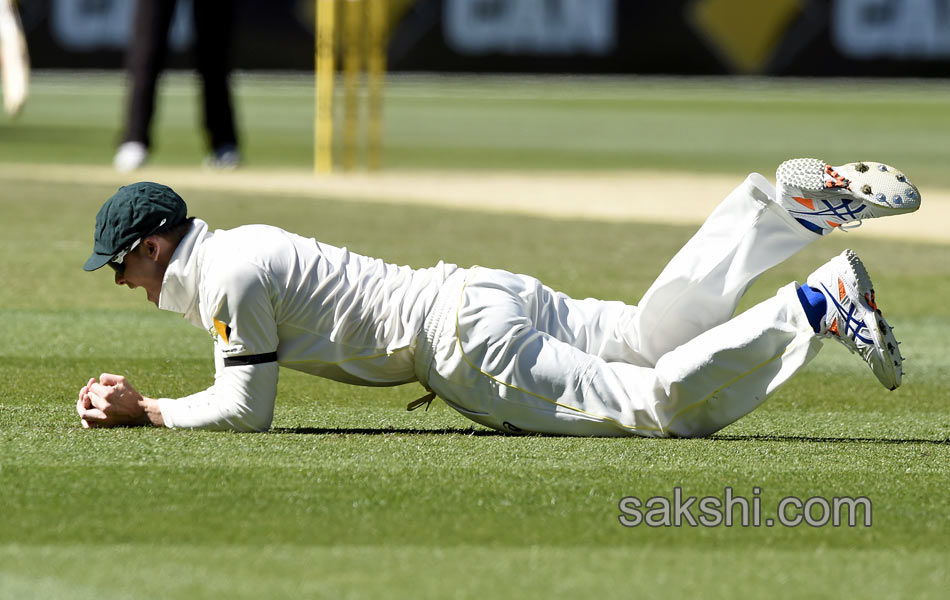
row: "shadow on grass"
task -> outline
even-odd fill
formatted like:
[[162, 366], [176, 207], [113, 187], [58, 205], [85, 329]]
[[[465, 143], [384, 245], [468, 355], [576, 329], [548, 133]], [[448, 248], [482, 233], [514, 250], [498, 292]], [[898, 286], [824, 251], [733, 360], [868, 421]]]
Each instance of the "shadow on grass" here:
[[287, 434], [326, 435], [380, 435], [397, 434], [420, 435], [453, 435], [476, 436], [504, 436], [511, 435], [504, 432], [484, 429], [460, 428], [423, 429], [413, 428], [351, 428], [341, 427], [335, 428], [289, 427], [279, 427], [270, 429], [270, 433]]
[[[373, 428], [343, 427], [327, 428], [305, 427], [279, 427], [270, 429], [270, 433], [298, 435], [387, 435], [391, 434], [412, 435], [459, 435], [481, 437], [503, 436], [518, 437], [525, 437], [525, 434], [518, 435], [494, 430], [467, 428], [445, 428], [431, 429], [409, 428]], [[950, 445], [950, 438], [943, 440], [908, 438], [901, 439], [897, 438], [838, 437], [802, 436], [759, 434], [761, 435], [715, 435], [705, 439], [713, 441], [752, 441], [775, 442], [898, 444], [915, 444]], [[538, 437], [563, 437], [532, 433], [527, 436]], [[666, 438], [672, 442], [676, 438]], [[664, 438], [649, 438], [655, 440]]]
[[854, 438], [846, 437], [799, 436], [781, 435], [769, 435], [716, 435], [707, 439], [718, 441], [767, 441], [790, 442], [831, 443], [859, 443], [882, 444], [917, 444], [950, 445], [950, 438], [942, 440], [911, 438], [878, 438], [858, 437]]

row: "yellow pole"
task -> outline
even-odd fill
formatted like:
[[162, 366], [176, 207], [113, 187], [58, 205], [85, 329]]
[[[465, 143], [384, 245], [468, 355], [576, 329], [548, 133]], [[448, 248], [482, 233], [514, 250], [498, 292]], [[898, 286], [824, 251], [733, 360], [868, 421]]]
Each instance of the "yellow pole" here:
[[386, 0], [369, 0], [368, 11], [369, 49], [367, 62], [368, 82], [368, 136], [367, 165], [369, 170], [378, 170], [381, 166], [382, 143], [383, 131], [383, 92], [386, 67], [386, 56], [388, 17]]
[[361, 61], [361, 37], [363, 26], [363, 0], [345, 0], [343, 18], [343, 71], [344, 97], [342, 167], [346, 172], [356, 168], [358, 144], [359, 114], [359, 85]]
[[315, 14], [315, 112], [314, 135], [314, 169], [316, 174], [323, 174], [332, 172], [333, 165], [332, 152], [333, 123], [332, 106], [335, 71], [334, 57], [335, 49], [335, 0], [315, 0], [317, 4]]

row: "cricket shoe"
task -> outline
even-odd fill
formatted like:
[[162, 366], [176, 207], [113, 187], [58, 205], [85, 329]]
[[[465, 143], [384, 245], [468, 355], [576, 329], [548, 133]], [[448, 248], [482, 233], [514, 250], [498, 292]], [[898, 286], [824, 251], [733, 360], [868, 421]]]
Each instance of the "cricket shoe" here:
[[852, 352], [861, 355], [871, 368], [878, 380], [888, 389], [894, 390], [901, 384], [903, 359], [892, 329], [887, 323], [876, 303], [872, 283], [863, 263], [855, 253], [850, 249], [837, 256], [808, 276], [807, 285], [825, 296], [827, 310], [821, 324], [819, 335], [835, 338]]
[[113, 161], [113, 165], [116, 170], [123, 173], [133, 171], [141, 167], [147, 162], [149, 155], [148, 149], [144, 143], [137, 141], [128, 141], [121, 144], [117, 150]]
[[824, 234], [836, 228], [849, 229], [859, 226], [863, 219], [894, 215], [912, 212], [919, 208], [921, 199], [918, 189], [899, 171], [882, 163], [870, 162], [859, 162], [833, 167], [818, 159], [802, 158], [785, 161], [779, 166], [776, 173], [779, 202], [801, 225], [818, 234]]
[[203, 166], [208, 169], [219, 170], [233, 170], [239, 167], [241, 162], [241, 155], [236, 145], [231, 144], [227, 144], [215, 148], [203, 161]]

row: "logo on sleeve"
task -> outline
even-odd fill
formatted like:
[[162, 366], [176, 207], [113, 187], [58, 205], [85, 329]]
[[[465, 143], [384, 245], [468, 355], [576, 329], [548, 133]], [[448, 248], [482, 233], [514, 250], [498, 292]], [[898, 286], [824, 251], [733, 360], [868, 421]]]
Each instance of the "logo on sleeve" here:
[[231, 332], [230, 326], [223, 322], [215, 318], [213, 321], [213, 326], [214, 324], [212, 335], [215, 333], [223, 340], [225, 345], [229, 345], [229, 339]]

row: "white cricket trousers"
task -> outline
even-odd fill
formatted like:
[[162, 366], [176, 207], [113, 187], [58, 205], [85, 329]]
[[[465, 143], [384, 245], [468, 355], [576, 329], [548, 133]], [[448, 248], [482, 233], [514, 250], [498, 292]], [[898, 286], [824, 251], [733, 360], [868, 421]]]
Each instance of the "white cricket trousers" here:
[[700, 229], [674, 257], [636, 307], [615, 301], [575, 300], [544, 285], [532, 277], [481, 267], [459, 270], [445, 282], [429, 315], [416, 349], [416, 370], [420, 381], [458, 412], [483, 425], [503, 431], [589, 436], [627, 435], [693, 437], [710, 435], [748, 413], [816, 355], [821, 346], [798, 299], [796, 282], [779, 289], [776, 295], [733, 318], [738, 302], [755, 278], [820, 237], [802, 227], [774, 201], [775, 188], [759, 174], [752, 174], [720, 204]]

